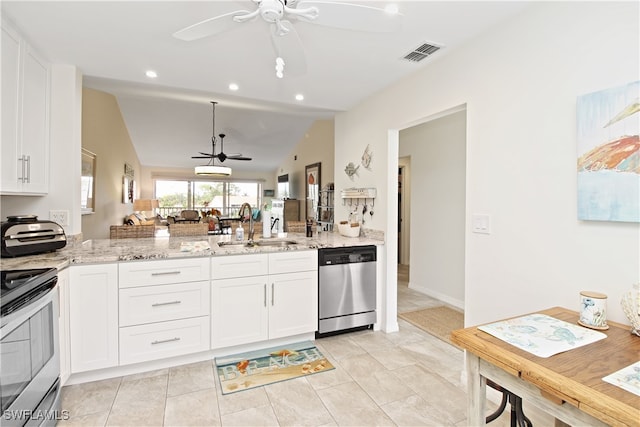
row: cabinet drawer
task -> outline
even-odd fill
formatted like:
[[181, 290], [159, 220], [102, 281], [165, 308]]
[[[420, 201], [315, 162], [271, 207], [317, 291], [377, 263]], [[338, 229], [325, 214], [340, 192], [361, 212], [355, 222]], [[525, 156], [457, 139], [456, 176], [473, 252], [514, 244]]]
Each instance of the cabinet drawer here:
[[212, 279], [222, 279], [240, 277], [245, 277], [261, 275], [266, 275], [268, 272], [268, 256], [265, 254], [245, 254], [241, 255], [237, 255], [213, 257], [211, 260], [212, 266]]
[[159, 359], [209, 350], [210, 324], [209, 316], [156, 323], [147, 325], [135, 326], [120, 328], [120, 365]]
[[209, 280], [209, 257], [205, 258], [192, 258], [152, 261], [123, 263], [119, 264], [119, 288], [126, 288], [139, 286], [158, 285], [174, 283], [180, 283], [196, 281]]
[[191, 317], [209, 315], [210, 288], [209, 281], [201, 281], [179, 284], [149, 286], [121, 289], [119, 293], [119, 312], [120, 326], [130, 326], [162, 321], [175, 320]]
[[309, 250], [307, 251], [277, 252], [269, 254], [269, 274], [275, 274], [305, 271], [313, 271], [318, 269], [318, 258], [316, 250]]

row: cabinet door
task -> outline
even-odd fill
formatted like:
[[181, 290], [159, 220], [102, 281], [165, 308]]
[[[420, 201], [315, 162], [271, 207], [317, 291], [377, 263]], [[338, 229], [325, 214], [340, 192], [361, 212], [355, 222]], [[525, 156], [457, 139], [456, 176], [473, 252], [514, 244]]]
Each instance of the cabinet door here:
[[103, 264], [99, 265], [70, 266], [69, 309], [70, 341], [71, 371], [74, 373], [110, 367], [118, 365], [118, 268], [117, 264]]
[[1, 89], [2, 93], [1, 108], [2, 119], [1, 134], [1, 167], [0, 172], [1, 176], [0, 191], [18, 191], [18, 180], [20, 171], [18, 166], [20, 162], [18, 150], [18, 128], [19, 64], [19, 56], [20, 44], [17, 36], [3, 27], [1, 47], [2, 51], [1, 72]]
[[65, 384], [70, 375], [71, 371], [70, 361], [69, 332], [69, 269], [66, 268], [58, 272], [58, 284], [60, 305], [59, 328], [60, 367], [61, 386]]
[[21, 150], [24, 157], [26, 177], [23, 184], [23, 192], [43, 194], [48, 192], [49, 157], [48, 122], [48, 81], [49, 77], [47, 64], [38, 58], [34, 52], [27, 46], [24, 52], [23, 86], [22, 127]]
[[268, 297], [267, 276], [242, 277], [241, 278], [212, 280], [212, 348], [218, 348], [261, 341], [268, 338], [268, 312], [267, 307]]
[[269, 289], [271, 293], [269, 301], [269, 339], [291, 336], [298, 334], [313, 332], [317, 330], [318, 321], [317, 310], [318, 305], [317, 284], [317, 273], [314, 271], [273, 275], [269, 275]]

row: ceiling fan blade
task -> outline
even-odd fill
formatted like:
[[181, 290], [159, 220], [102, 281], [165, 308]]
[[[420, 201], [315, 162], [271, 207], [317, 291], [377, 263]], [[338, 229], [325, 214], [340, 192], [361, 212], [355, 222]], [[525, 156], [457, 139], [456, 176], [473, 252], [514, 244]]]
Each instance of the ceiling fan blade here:
[[280, 28], [278, 24], [272, 24], [271, 29], [271, 35], [272, 41], [276, 55], [284, 60], [284, 76], [290, 75], [295, 76], [305, 75], [306, 71], [306, 60], [303, 46], [299, 36], [294, 26], [288, 21], [284, 20], [279, 22], [281, 26], [288, 30], [285, 34], [281, 34]]
[[403, 15], [399, 13], [390, 13], [381, 8], [349, 3], [317, 0], [303, 0], [297, 3], [296, 9], [303, 9], [311, 7], [316, 7], [319, 11], [318, 17], [312, 20], [305, 19], [304, 16], [297, 16], [300, 20], [313, 23], [320, 25], [356, 31], [381, 32], [394, 32], [399, 30], [401, 25]]
[[234, 160], [241, 160], [248, 161], [252, 160], [252, 158], [241, 156], [227, 156], [227, 159]]
[[179, 30], [173, 34], [175, 38], [186, 41], [191, 41], [217, 34], [230, 29], [239, 27], [240, 23], [235, 22], [233, 19], [234, 15], [251, 13], [245, 10], [239, 10], [221, 15], [202, 21]]
[[217, 156], [210, 155], [206, 155], [204, 156], [193, 156], [190, 158], [195, 159], [207, 159], [212, 158]]

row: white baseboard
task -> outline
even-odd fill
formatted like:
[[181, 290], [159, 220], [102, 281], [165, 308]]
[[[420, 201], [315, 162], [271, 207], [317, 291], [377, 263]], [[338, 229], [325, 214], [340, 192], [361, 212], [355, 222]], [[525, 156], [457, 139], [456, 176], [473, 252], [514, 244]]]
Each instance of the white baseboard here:
[[464, 301], [453, 298], [451, 296], [434, 291], [426, 287], [420, 286], [414, 286], [411, 282], [407, 285], [411, 289], [420, 292], [426, 295], [439, 300], [449, 305], [464, 311]]

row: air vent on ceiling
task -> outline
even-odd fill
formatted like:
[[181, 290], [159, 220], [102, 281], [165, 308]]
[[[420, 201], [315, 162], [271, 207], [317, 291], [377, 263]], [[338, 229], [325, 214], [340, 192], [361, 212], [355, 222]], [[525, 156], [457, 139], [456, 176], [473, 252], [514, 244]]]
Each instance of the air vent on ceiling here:
[[424, 43], [411, 51], [411, 52], [404, 56], [404, 59], [413, 62], [418, 62], [422, 60], [436, 52], [442, 48], [433, 44]]

